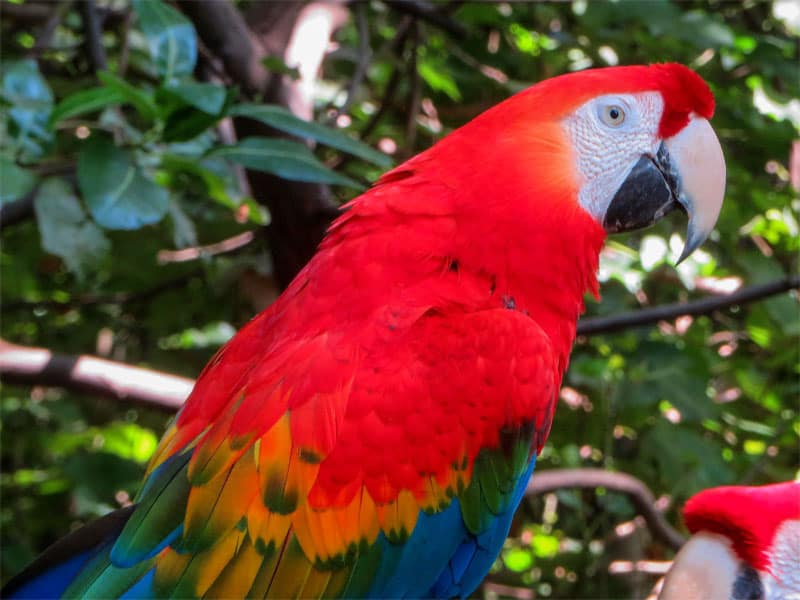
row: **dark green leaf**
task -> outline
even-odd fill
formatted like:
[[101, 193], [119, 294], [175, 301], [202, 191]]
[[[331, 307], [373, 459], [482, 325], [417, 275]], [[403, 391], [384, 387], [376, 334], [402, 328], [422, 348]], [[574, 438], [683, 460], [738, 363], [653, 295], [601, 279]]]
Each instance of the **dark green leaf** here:
[[171, 112], [167, 118], [164, 128], [163, 137], [164, 141], [169, 143], [180, 142], [185, 142], [193, 139], [200, 135], [218, 122], [221, 118], [216, 116], [200, 111], [188, 106], [185, 106]]
[[224, 107], [227, 97], [227, 89], [221, 86], [208, 83], [184, 82], [169, 85], [164, 89], [168, 92], [175, 95], [187, 104], [199, 110], [212, 115], [219, 115]]
[[139, 19], [139, 25], [146, 38], [151, 55], [161, 76], [168, 81], [174, 78], [191, 74], [195, 66], [197, 55], [196, 33], [190, 21], [175, 9], [160, 0], [134, 0], [133, 7]]
[[68, 184], [62, 179], [53, 178], [44, 182], [34, 201], [34, 208], [43, 249], [62, 258], [69, 269], [80, 276], [84, 276], [88, 270], [95, 268], [103, 257], [109, 252], [110, 245], [103, 233], [89, 218]]
[[286, 179], [313, 182], [337, 184], [355, 188], [362, 188], [360, 184], [349, 178], [332, 171], [319, 162], [310, 150], [302, 144], [294, 141], [274, 138], [250, 137], [234, 145], [221, 147], [212, 151], [209, 155], [223, 157], [251, 169], [272, 173]]
[[298, 68], [294, 67], [289, 67], [282, 58], [278, 56], [271, 55], [261, 59], [261, 63], [265, 68], [273, 73], [284, 75], [295, 80], [299, 79], [301, 75]]
[[13, 162], [4, 158], [0, 158], [0, 205], [17, 199], [30, 192], [35, 184], [36, 178], [31, 172], [18, 166]]
[[131, 230], [160, 221], [168, 210], [169, 196], [168, 191], [145, 177], [134, 161], [130, 152], [116, 147], [111, 140], [101, 136], [91, 137], [82, 149], [78, 162], [78, 182], [85, 201], [95, 221], [105, 228]]
[[[244, 198], [225, 181], [222, 176], [195, 160], [171, 154], [165, 154], [162, 158], [162, 167], [168, 171], [170, 177], [179, 173], [186, 173], [199, 180], [204, 184], [207, 193], [217, 203], [227, 208], [234, 210], [245, 204], [248, 208], [248, 220], [259, 225], [265, 225], [269, 223], [270, 218], [264, 207], [258, 204], [251, 198]], [[212, 162], [211, 159], [205, 162]]]
[[73, 117], [95, 112], [112, 105], [121, 103], [126, 100], [126, 95], [110, 87], [99, 87], [77, 92], [63, 99], [53, 110], [48, 121], [51, 127], [61, 121]]
[[113, 91], [124, 97], [125, 100], [134, 106], [141, 116], [151, 121], [156, 119], [159, 113], [157, 105], [150, 94], [134, 86], [113, 74], [107, 71], [100, 71], [97, 74], [101, 82], [111, 91]]
[[390, 167], [393, 160], [388, 156], [353, 138], [344, 133], [314, 122], [309, 122], [299, 118], [283, 107], [272, 105], [239, 104], [232, 107], [230, 111], [230, 115], [252, 118], [281, 131], [300, 137], [310, 138], [328, 146], [338, 149], [383, 167]]
[[431, 89], [444, 93], [452, 100], [456, 102], [461, 100], [462, 96], [457, 84], [453, 78], [442, 65], [437, 65], [430, 62], [422, 62], [418, 68], [420, 77], [426, 82]]

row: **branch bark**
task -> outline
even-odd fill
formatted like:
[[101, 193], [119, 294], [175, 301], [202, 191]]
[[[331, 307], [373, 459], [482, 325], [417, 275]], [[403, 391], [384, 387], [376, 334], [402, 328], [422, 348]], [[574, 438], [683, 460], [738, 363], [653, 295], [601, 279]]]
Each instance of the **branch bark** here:
[[747, 287], [730, 294], [705, 298], [690, 302], [665, 305], [604, 317], [581, 319], [577, 326], [577, 334], [586, 336], [604, 333], [612, 333], [627, 329], [649, 325], [665, 320], [671, 320], [684, 315], [696, 316], [709, 314], [715, 311], [732, 306], [746, 304], [794, 289], [800, 288], [800, 275], [795, 274], [784, 279]]
[[[425, 21], [434, 26], [446, 32], [459, 41], [465, 40], [468, 36], [467, 30], [462, 24], [448, 16], [440, 10], [441, 5], [423, 0], [384, 0], [385, 4], [393, 8], [399, 12], [410, 15]], [[448, 4], [444, 4], [446, 9]]]
[[105, 70], [107, 66], [107, 62], [105, 52], [102, 41], [102, 23], [96, 6], [94, 0], [83, 0], [80, 5], [80, 9], [85, 39], [86, 52], [93, 71], [95, 72]]
[[0, 381], [13, 384], [54, 386], [114, 399], [128, 401], [174, 413], [181, 406], [195, 383], [190, 379], [123, 364], [86, 355], [75, 356], [56, 354], [46, 349], [20, 346], [0, 340]]
[[631, 501], [637, 511], [644, 519], [653, 536], [675, 551], [685, 543], [685, 537], [672, 527], [656, 507], [654, 495], [643, 482], [628, 474], [589, 468], [557, 469], [538, 472], [530, 481], [525, 492], [526, 496], [540, 495], [563, 489], [572, 488], [594, 489], [599, 487], [625, 494]]
[[239, 10], [227, 0], [207, 0], [200, 2], [193, 0], [183, 0], [178, 3], [181, 9], [193, 22], [203, 42], [214, 54], [220, 58], [228, 74], [250, 95], [256, 94], [265, 89], [269, 79], [269, 75], [259, 62], [263, 51], [256, 37], [252, 33]]

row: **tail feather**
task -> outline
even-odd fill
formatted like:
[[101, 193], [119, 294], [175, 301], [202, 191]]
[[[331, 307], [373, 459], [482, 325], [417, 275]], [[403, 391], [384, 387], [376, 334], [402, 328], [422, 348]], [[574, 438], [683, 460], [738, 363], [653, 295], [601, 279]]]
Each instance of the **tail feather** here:
[[134, 505], [113, 512], [84, 526], [56, 542], [25, 569], [10, 580], [3, 588], [0, 594], [3, 598], [57, 598], [62, 596], [65, 591], [87, 563], [110, 541], [117, 537], [133, 512]]

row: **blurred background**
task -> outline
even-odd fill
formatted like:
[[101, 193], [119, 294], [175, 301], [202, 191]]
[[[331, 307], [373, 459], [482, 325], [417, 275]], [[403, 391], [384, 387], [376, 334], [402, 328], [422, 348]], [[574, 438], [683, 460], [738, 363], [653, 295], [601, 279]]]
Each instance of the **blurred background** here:
[[2, 80], [0, 87], [0, 150], [2, 459], [0, 520], [3, 582], [65, 532], [130, 501], [158, 438], [206, 361], [248, 319], [271, 302], [311, 254], [338, 207], [390, 167], [415, 154], [497, 102], [544, 78], [590, 67], [671, 61], [686, 63], [708, 80], [718, 100], [714, 124], [728, 161], [727, 199], [712, 239], [675, 269], [682, 240], [670, 223], [610, 241], [601, 260], [602, 304], [589, 299], [552, 431], [501, 557], [478, 595], [488, 598], [643, 598], [649, 595], [685, 533], [679, 511], [684, 501], [699, 489], [722, 484], [755, 484], [794, 479], [800, 465], [798, 272], [800, 188], [799, 5], [795, 0], [727, 2], [437, 2], [385, 0], [366, 2], [277, 2], [121, 0], [1, 0]]

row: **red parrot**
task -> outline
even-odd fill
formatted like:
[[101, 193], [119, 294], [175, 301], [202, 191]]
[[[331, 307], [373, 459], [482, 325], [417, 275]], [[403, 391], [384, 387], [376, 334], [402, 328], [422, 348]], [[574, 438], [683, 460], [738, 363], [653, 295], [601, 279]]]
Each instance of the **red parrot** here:
[[800, 600], [800, 482], [787, 482], [757, 487], [727, 486], [706, 490], [689, 499], [684, 509], [684, 521], [693, 535], [676, 556], [659, 596], [660, 600]]
[[206, 366], [188, 400], [161, 441], [134, 504], [64, 539], [12, 582], [7, 592], [17, 596], [190, 597], [464, 597], [474, 590], [496, 559], [552, 422], [556, 401], [587, 290], [598, 296], [597, 263], [606, 234], [648, 226], [676, 208], [689, 214], [688, 236], [682, 259], [703, 242], [716, 221], [724, 195], [725, 167], [720, 145], [708, 121], [714, 110], [713, 94], [698, 75], [678, 63], [586, 70], [546, 80], [501, 103], [379, 179], [333, 223], [315, 255], [276, 302], [246, 325]]

